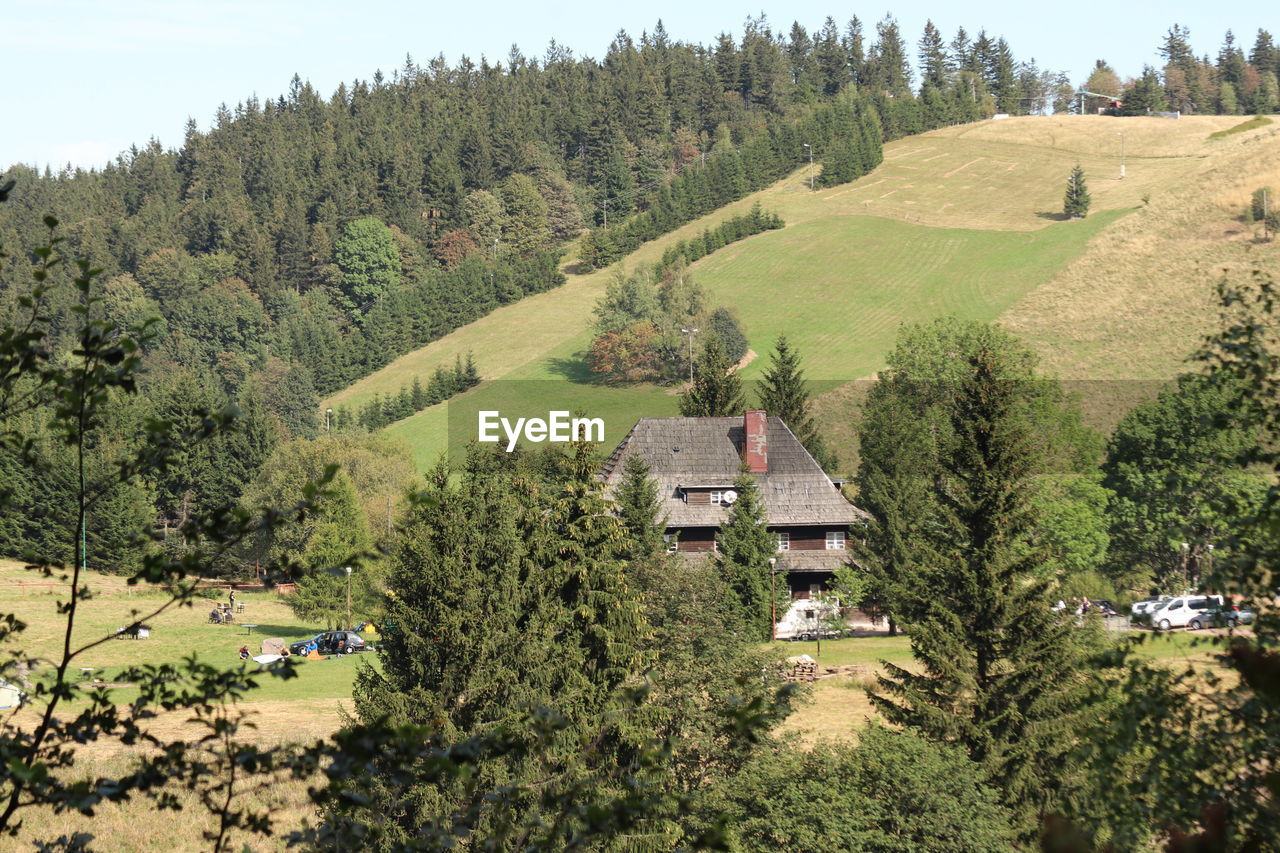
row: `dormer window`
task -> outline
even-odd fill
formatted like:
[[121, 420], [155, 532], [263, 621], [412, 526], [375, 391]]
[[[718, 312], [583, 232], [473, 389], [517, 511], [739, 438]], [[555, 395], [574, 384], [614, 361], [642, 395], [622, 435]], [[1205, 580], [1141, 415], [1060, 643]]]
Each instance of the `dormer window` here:
[[721, 505], [725, 503], [724, 498], [725, 490], [712, 490], [710, 493], [710, 503], [714, 505]]
[[845, 532], [841, 530], [829, 531], [826, 534], [826, 550], [845, 550], [846, 544], [845, 540], [846, 536]]
[[777, 539], [777, 552], [786, 552], [790, 550], [790, 533], [785, 531], [776, 533]]

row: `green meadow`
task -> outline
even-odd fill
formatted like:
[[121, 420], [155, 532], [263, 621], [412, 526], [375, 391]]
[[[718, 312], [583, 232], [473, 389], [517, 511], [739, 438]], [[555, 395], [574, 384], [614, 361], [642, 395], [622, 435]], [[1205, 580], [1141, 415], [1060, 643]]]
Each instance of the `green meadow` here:
[[[1203, 265], [1172, 257], [1182, 250], [1228, 260], [1244, 243], [1189, 241], [1187, 208], [1208, 219], [1222, 218], [1226, 207], [1215, 195], [1223, 169], [1254, 171], [1259, 148], [1247, 133], [1210, 141], [1209, 134], [1239, 124], [1228, 117], [1194, 117], [1179, 122], [1068, 116], [1019, 118], [946, 129], [889, 143], [882, 167], [852, 184], [810, 193], [803, 169], [774, 185], [647, 244], [614, 267], [581, 274], [568, 258], [564, 286], [508, 305], [396, 361], [325, 400], [323, 405], [356, 409], [375, 393], [391, 394], [458, 356], [473, 353], [484, 382], [470, 392], [386, 428], [407, 444], [420, 471], [432, 466], [451, 445], [454, 453], [476, 434], [476, 412], [493, 409], [510, 418], [544, 416], [551, 410], [579, 411], [605, 420], [607, 445], [619, 440], [639, 417], [676, 415], [678, 389], [644, 385], [613, 389], [596, 383], [582, 360], [592, 336], [593, 309], [611, 277], [657, 260], [666, 248], [758, 203], [783, 217], [786, 227], [730, 245], [692, 265], [692, 273], [715, 305], [730, 307], [741, 318], [752, 350], [740, 373], [747, 382], [760, 377], [776, 336], [784, 331], [800, 350], [815, 394], [819, 419], [841, 456], [841, 474], [857, 460], [852, 428], [859, 391], [843, 383], [875, 376], [903, 323], [924, 322], [943, 314], [1002, 323], [1027, 341], [1056, 375], [1071, 379], [1168, 379], [1215, 317]], [[1064, 221], [1059, 214], [1064, 177], [1078, 161], [1088, 173], [1094, 212], [1084, 221]], [[1111, 396], [1092, 421], [1105, 428], [1146, 390]], [[1119, 181], [1118, 131], [1127, 137], [1126, 178]]]
[[[785, 332], [804, 355], [807, 374], [824, 390], [839, 382], [868, 377], [879, 368], [902, 323], [922, 322], [946, 313], [977, 320], [993, 320], [1081, 252], [1088, 241], [1124, 213], [1117, 210], [1035, 231], [1003, 231], [931, 227], [871, 216], [830, 216], [749, 238], [709, 256], [690, 268], [696, 279], [710, 294], [712, 303], [729, 306], [742, 319], [755, 358], [741, 369], [744, 380], [758, 379], [777, 335]], [[434, 407], [390, 426], [386, 432], [407, 442], [420, 470], [433, 464], [448, 445], [456, 455], [460, 445], [476, 436], [477, 411], [495, 410], [510, 418], [544, 416], [550, 410], [582, 411], [606, 422], [605, 444], [614, 445], [640, 417], [678, 415], [676, 389], [645, 385], [610, 387], [595, 382], [582, 360], [591, 335], [589, 326], [535, 359], [441, 406]]]

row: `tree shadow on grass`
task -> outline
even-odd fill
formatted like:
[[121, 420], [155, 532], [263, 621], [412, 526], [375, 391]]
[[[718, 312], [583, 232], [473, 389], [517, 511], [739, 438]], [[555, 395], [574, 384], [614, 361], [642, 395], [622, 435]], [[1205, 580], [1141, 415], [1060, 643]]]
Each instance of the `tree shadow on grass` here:
[[[228, 638], [238, 638], [244, 643], [251, 641], [260, 643], [265, 639], [277, 637], [283, 638], [290, 642], [300, 639], [307, 639], [324, 631], [320, 628], [304, 628], [298, 625], [261, 624], [256, 622], [246, 614], [241, 614], [241, 620], [234, 623], [229, 623], [221, 627], [231, 630], [226, 634]], [[255, 626], [250, 633], [246, 633], [246, 627], [249, 623]]]
[[1042, 212], [1044, 211], [1035, 213], [1038, 218], [1054, 221], [1067, 221], [1071, 219], [1069, 215], [1059, 212]]
[[588, 367], [585, 360], [585, 353], [579, 352], [568, 358], [549, 358], [549, 366], [550, 372], [563, 379], [578, 384], [599, 384], [599, 379]]

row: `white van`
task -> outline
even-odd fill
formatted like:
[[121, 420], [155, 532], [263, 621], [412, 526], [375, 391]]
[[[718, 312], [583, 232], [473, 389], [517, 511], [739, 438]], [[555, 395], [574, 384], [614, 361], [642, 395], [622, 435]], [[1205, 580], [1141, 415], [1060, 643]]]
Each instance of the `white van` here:
[[1151, 624], [1162, 630], [1168, 630], [1172, 628], [1185, 627], [1198, 617], [1204, 616], [1206, 609], [1223, 604], [1223, 597], [1219, 595], [1185, 595], [1172, 598], [1150, 611]]
[[775, 627], [775, 638], [781, 640], [811, 640], [819, 638], [834, 638], [840, 636], [843, 621], [840, 617], [840, 609], [836, 600], [827, 598], [794, 599]]

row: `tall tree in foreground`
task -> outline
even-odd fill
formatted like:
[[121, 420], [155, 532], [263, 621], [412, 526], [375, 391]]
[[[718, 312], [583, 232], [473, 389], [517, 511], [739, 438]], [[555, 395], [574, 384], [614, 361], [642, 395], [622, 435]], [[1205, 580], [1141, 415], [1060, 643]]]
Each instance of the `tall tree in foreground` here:
[[695, 365], [692, 385], [680, 397], [680, 413], [686, 417], [723, 417], [741, 414], [746, 408], [741, 381], [717, 338], [712, 335], [707, 342], [700, 357]]
[[[740, 624], [761, 641], [772, 637], [773, 595], [783, 596], [777, 589], [777, 579], [771, 578], [771, 567], [768, 561], [777, 553], [777, 537], [765, 527], [766, 518], [763, 503], [754, 479], [744, 473], [735, 482], [734, 487], [737, 497], [728, 514], [728, 519], [717, 537], [717, 558], [725, 578], [735, 595], [734, 607]], [[785, 577], [780, 580], [784, 593], [788, 588]]]
[[771, 414], [780, 417], [825, 470], [832, 470], [834, 459], [823, 441], [810, 412], [809, 397], [798, 352], [792, 349], [786, 337], [783, 333], [777, 340], [770, 365], [763, 373], [758, 389], [760, 408]]
[[[383, 664], [380, 670], [362, 669], [355, 682], [356, 709], [363, 719], [434, 725], [442, 738], [473, 737], [517, 724], [530, 708], [554, 708], [564, 722], [565, 738], [538, 756], [488, 762], [476, 780], [418, 778], [405, 783], [399, 768], [384, 765], [367, 784], [379, 815], [370, 830], [375, 849], [395, 848], [452, 812], [482, 809], [493, 785], [529, 785], [550, 766], [562, 766], [565, 774], [556, 784], [578, 784], [603, 767], [620, 767], [641, 747], [641, 735], [619, 731], [609, 712], [620, 690], [645, 668], [645, 628], [638, 595], [627, 583], [619, 555], [627, 539], [618, 518], [611, 514], [591, 475], [596, 468], [589, 447], [575, 445], [564, 459], [561, 480], [542, 484], [517, 460], [473, 450], [456, 488], [443, 465], [430, 476], [427, 490], [406, 523], [392, 566]], [[532, 788], [515, 792], [521, 819], [538, 819], [541, 803]], [[578, 762], [583, 738], [596, 737], [589, 760]], [[495, 833], [500, 827], [485, 820], [484, 829]]]
[[1037, 436], [1027, 386], [1034, 378], [1022, 352], [998, 348], [995, 335], [980, 343], [955, 366], [957, 381], [941, 387], [950, 394], [936, 448], [936, 460], [923, 502], [929, 513], [914, 538], [896, 588], [898, 617], [907, 625], [919, 672], [886, 663], [886, 672], [870, 692], [874, 704], [891, 722], [917, 729], [933, 740], [957, 743], [979, 764], [1026, 831], [1069, 778], [1063, 759], [1073, 743], [1085, 685], [1080, 674], [1082, 642], [1066, 619], [1050, 609], [1049, 583], [1039, 570], [1046, 557], [1037, 537], [1037, 519], [1030, 500], [1034, 476], [1041, 470], [1044, 447]]
[[1064, 196], [1064, 215], [1070, 218], [1083, 218], [1087, 216], [1091, 201], [1082, 167], [1078, 163], [1073, 169], [1067, 183], [1067, 187]]

